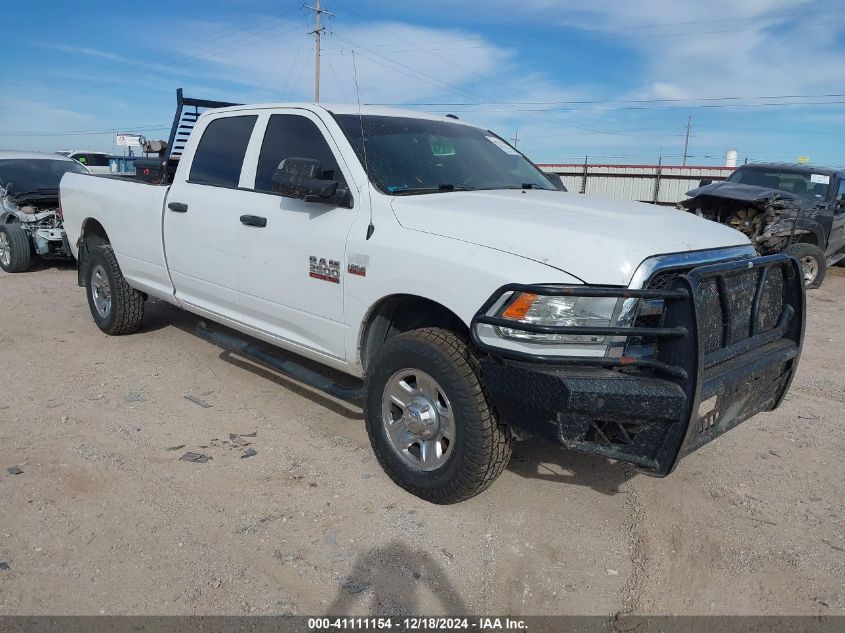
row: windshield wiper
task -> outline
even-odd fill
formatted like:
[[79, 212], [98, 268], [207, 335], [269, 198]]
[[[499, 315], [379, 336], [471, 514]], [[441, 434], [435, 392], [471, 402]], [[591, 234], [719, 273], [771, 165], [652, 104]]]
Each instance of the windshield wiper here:
[[393, 195], [409, 195], [429, 193], [456, 191], [473, 191], [477, 188], [461, 184], [445, 183], [437, 186], [400, 188], [394, 189], [389, 192]]
[[17, 198], [36, 195], [40, 194], [43, 195], [55, 195], [59, 192], [57, 188], [40, 188], [42, 189], [37, 189], [20, 192], [15, 191], [11, 192], [12, 196]]
[[444, 183], [436, 186], [400, 188], [394, 189], [391, 193], [395, 195], [438, 192], [461, 191], [472, 191], [477, 188], [461, 184], [448, 183]]

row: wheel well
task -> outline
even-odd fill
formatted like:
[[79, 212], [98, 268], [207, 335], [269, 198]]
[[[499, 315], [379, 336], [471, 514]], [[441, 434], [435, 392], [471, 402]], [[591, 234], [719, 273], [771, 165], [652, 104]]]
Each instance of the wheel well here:
[[110, 243], [110, 241], [106, 232], [102, 225], [96, 220], [92, 218], [88, 218], [83, 224], [81, 236], [82, 241], [88, 242], [91, 245], [105, 244]]
[[808, 229], [800, 229], [796, 231], [796, 236], [797, 238], [796, 242], [801, 243], [805, 243], [813, 245], [818, 246], [818, 240], [816, 234]]
[[361, 358], [364, 369], [382, 344], [390, 338], [404, 332], [427, 327], [440, 327], [461, 334], [468, 334], [468, 329], [465, 323], [450, 309], [434, 301], [414, 295], [394, 295], [380, 300], [371, 310], [365, 322], [361, 339]]

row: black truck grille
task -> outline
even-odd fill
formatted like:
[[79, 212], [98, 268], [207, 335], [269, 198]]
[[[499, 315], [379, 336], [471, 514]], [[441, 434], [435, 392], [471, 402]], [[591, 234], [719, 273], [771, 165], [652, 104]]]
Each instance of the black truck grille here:
[[[770, 332], [777, 327], [784, 308], [784, 275], [782, 266], [770, 266], [737, 269], [717, 276], [700, 279], [696, 304], [701, 336], [701, 353], [707, 355], [730, 347], [754, 336]], [[667, 290], [675, 279], [692, 271], [692, 267], [659, 270], [645, 283], [645, 288], [652, 290]], [[633, 323], [635, 327], [658, 328], [664, 323], [662, 311], [655, 314], [653, 309], [651, 313], [638, 315]], [[642, 338], [632, 337], [628, 344], [629, 349], [642, 343]], [[663, 300], [656, 300], [661, 305]]]
[[774, 266], [735, 271], [724, 275], [702, 279], [699, 289], [697, 305], [704, 355], [729, 347], [758, 334], [764, 334], [774, 329], [783, 310], [783, 291], [784, 281], [782, 267]]

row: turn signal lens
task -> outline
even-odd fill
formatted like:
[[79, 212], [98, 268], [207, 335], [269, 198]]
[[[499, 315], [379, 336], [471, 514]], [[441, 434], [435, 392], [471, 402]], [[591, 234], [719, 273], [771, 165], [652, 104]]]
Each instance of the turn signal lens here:
[[505, 318], [518, 321], [523, 320], [528, 312], [535, 302], [539, 299], [539, 295], [530, 293], [521, 293], [516, 298], [501, 315]]

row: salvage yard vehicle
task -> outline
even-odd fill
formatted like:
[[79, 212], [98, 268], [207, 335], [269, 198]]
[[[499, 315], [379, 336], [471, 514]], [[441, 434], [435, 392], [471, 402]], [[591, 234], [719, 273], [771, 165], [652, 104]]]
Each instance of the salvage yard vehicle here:
[[717, 183], [702, 181], [702, 186], [687, 193], [690, 198], [681, 202], [681, 207], [702, 217], [731, 226], [743, 232], [762, 254], [784, 252], [799, 260], [807, 288], [817, 288], [822, 284], [827, 267], [845, 259], [845, 171], [815, 166], [761, 163], [742, 165], [724, 181]]
[[76, 161], [51, 154], [24, 152], [0, 151], [0, 267], [7, 272], [24, 272], [29, 270], [37, 257], [48, 259], [67, 258], [72, 256], [62, 228], [62, 219], [59, 207], [59, 182], [65, 173], [87, 174], [88, 170]]
[[[514, 440], [537, 436], [567, 448], [628, 462], [657, 477], [669, 474], [683, 457], [752, 416], [780, 405], [795, 373], [804, 336], [804, 289], [797, 261], [782, 254], [759, 256], [741, 232], [697, 217], [645, 204], [559, 192], [536, 166], [495, 133], [450, 118], [399, 110], [315, 104], [232, 106], [180, 98], [167, 153], [134, 180], [67, 174], [60, 185], [65, 224], [94, 321], [105, 334], [129, 334], [140, 328], [147, 296], [158, 298], [259, 340], [255, 342], [199, 324], [197, 334], [235, 353], [259, 361], [338, 398], [362, 401], [370, 444], [385, 472], [405, 490], [434, 503], [458, 503], [486, 489], [507, 465]], [[273, 350], [272, 345], [361, 379], [362, 386], [343, 386]]]
[[62, 150], [55, 153], [69, 158], [75, 160], [88, 168], [91, 173], [100, 174], [107, 174], [111, 173], [110, 158], [110, 154], [103, 152], [80, 150]]

